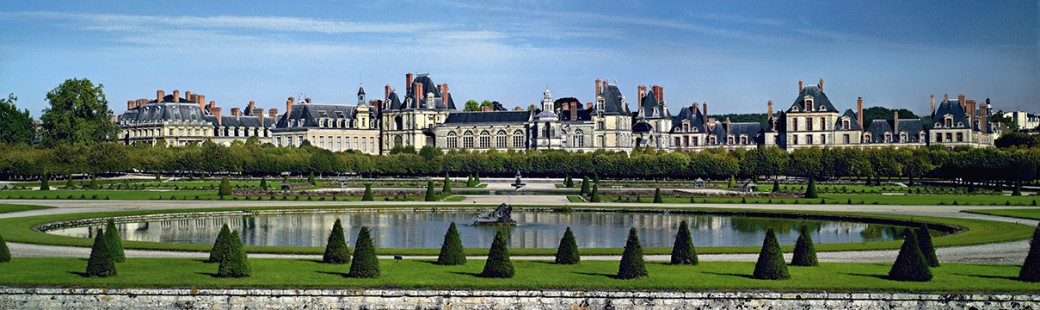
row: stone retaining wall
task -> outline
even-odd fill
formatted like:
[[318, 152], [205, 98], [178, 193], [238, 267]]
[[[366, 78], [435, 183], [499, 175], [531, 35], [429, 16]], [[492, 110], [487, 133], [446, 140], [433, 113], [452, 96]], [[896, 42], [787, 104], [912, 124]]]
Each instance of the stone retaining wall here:
[[824, 292], [802, 293], [743, 292], [622, 292], [600, 291], [488, 291], [432, 290], [356, 289], [314, 289], [292, 290], [240, 289], [91, 289], [68, 288], [0, 288], [0, 309], [458, 309], [836, 309], [1037, 309], [1040, 305], [1040, 294], [933, 294], [887, 293], [830, 293]]

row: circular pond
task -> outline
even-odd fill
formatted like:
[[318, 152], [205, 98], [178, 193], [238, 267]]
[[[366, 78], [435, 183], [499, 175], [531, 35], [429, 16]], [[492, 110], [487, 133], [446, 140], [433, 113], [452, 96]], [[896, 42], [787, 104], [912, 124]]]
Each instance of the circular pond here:
[[[361, 226], [370, 227], [377, 248], [440, 248], [445, 231], [451, 222], [456, 221], [464, 247], [488, 247], [497, 229], [507, 230], [511, 248], [556, 248], [565, 229], [571, 227], [581, 248], [623, 248], [630, 227], [636, 227], [643, 247], [671, 247], [678, 224], [685, 220], [690, 226], [696, 246], [760, 246], [766, 229], [774, 229], [781, 244], [794, 244], [797, 238], [799, 226], [808, 226], [816, 243], [850, 243], [898, 239], [902, 226], [830, 220], [738, 216], [734, 215], [669, 213], [665, 212], [546, 212], [517, 210], [512, 215], [520, 225], [513, 227], [489, 227], [472, 225], [476, 211], [438, 212], [393, 211], [385, 212], [341, 212], [319, 211], [303, 213], [243, 214], [203, 215], [191, 218], [157, 218], [116, 224], [124, 240], [178, 243], [212, 243], [224, 223], [239, 231], [245, 245], [264, 246], [324, 246], [335, 219], [341, 219], [349, 241], [352, 245]], [[102, 224], [48, 230], [48, 233], [77, 237], [91, 237]]]

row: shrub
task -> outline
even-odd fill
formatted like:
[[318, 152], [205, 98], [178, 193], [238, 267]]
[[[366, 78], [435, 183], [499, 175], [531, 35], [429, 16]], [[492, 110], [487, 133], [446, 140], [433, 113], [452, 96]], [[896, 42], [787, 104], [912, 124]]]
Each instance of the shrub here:
[[336, 219], [336, 220], [327, 241], [327, 246], [323, 255], [323, 262], [334, 264], [345, 264], [350, 262], [350, 251], [345, 239], [344, 233], [340, 219]]
[[637, 232], [634, 227], [630, 229], [628, 237], [620, 263], [618, 273], [615, 278], [622, 279], [633, 279], [647, 277], [648, 275], [643, 257], [643, 253]]
[[926, 223], [921, 225], [916, 232], [917, 236], [917, 242], [924, 257], [929, 267], [939, 267], [940, 265], [936, 255], [932, 240]]
[[774, 180], [773, 185], [771, 192], [778, 192], [780, 191], [780, 187], [778, 181], [779, 180]]
[[585, 177], [583, 177], [580, 189], [580, 195], [586, 195], [590, 193], [589, 191], [590, 191], [589, 179], [586, 175]]
[[222, 197], [232, 195], [232, 192], [230, 184], [228, 179], [227, 176], [224, 176], [221, 181], [218, 192], [219, 197], [224, 198]]
[[660, 188], [655, 188], [655, 191], [653, 203], [663, 203], [663, 199], [662, 197]]
[[226, 250], [224, 257], [219, 263], [217, 277], [225, 278], [230, 277], [236, 278], [247, 277], [251, 276], [251, 268], [248, 262], [248, 259], [239, 235], [237, 231], [233, 231], [230, 235], [229, 246]]
[[231, 232], [228, 225], [225, 223], [222, 227], [220, 231], [210, 252], [210, 255], [207, 261], [211, 263], [218, 262], [224, 259], [224, 256], [227, 251], [227, 249], [230, 245]]
[[364, 194], [362, 198], [362, 201], [373, 201], [374, 199], [371, 187], [371, 184], [365, 184], [365, 189]]
[[429, 180], [427, 185], [427, 189], [425, 197], [425, 201], [437, 201], [437, 198], [434, 187], [434, 184], [432, 180]]
[[565, 178], [564, 184], [566, 188], [573, 188], [574, 186], [573, 180], [569, 174], [568, 173]]
[[72, 175], [68, 175], [65, 185], [65, 189], [72, 189], [74, 186], [73, 179]]
[[735, 178], [732, 174], [729, 179], [727, 187], [731, 189], [736, 187], [736, 183]]
[[598, 173], [594, 173], [593, 178], [593, 183], [595, 184], [599, 184], [600, 182], [600, 177]]
[[772, 280], [785, 280], [791, 278], [780, 247], [773, 230], [769, 229], [766, 234], [761, 251], [759, 256], [752, 276], [757, 279]]
[[466, 258], [460, 236], [455, 223], [453, 221], [444, 235], [444, 239], [438, 256], [437, 263], [441, 265], [464, 265], [466, 262]]
[[447, 173], [445, 176], [443, 183], [442, 193], [446, 195], [452, 193], [451, 181]]
[[804, 198], [819, 198], [819, 197], [816, 186], [814, 180], [814, 178], [810, 178], [809, 181], [806, 191], [804, 195]]
[[932, 280], [932, 275], [928, 266], [927, 261], [921, 252], [917, 237], [913, 230], [908, 228], [904, 230], [903, 237], [904, 241], [896, 260], [889, 273], [889, 279], [900, 281], [916, 281], [920, 282]]
[[515, 271], [511, 262], [506, 243], [505, 237], [502, 230], [498, 230], [495, 236], [488, 255], [484, 268], [480, 275], [481, 277], [490, 278], [513, 278]]
[[98, 229], [96, 235], [88, 261], [86, 272], [87, 277], [104, 277], [115, 276], [117, 273], [114, 260], [108, 247], [104, 232], [100, 229]]
[[372, 241], [368, 227], [362, 227], [358, 235], [355, 245], [355, 250], [352, 263], [347, 276], [355, 278], [376, 278], [380, 276], [379, 263], [376, 254], [375, 246]]
[[313, 171], [310, 171], [307, 179], [307, 183], [313, 186], [317, 186]]
[[566, 230], [561, 240], [555, 256], [555, 262], [558, 264], [578, 264], [580, 261], [580, 256], [576, 240], [569, 226]]
[[44, 173], [41, 177], [41, 180], [40, 191], [46, 191], [50, 190], [49, 183], [49, 174]]
[[468, 175], [467, 179], [466, 184], [465, 186], [468, 188], [473, 187], [475, 186], [472, 175]]
[[601, 201], [598, 189], [598, 184], [594, 184], [592, 190], [590, 197], [590, 202], [601, 202]]
[[819, 265], [815, 249], [813, 240], [808, 230], [808, 226], [802, 226], [800, 229], [800, 234], [798, 239], [797, 239], [792, 260], [790, 265], [797, 266], [817, 266]]
[[473, 178], [474, 184], [474, 186], [481, 184], [479, 173], [480, 172], [476, 173], [474, 179]]
[[260, 183], [260, 188], [265, 191], [268, 190], [268, 185], [266, 181], [266, 177], [262, 177]]
[[[1033, 236], [1030, 242], [1030, 248], [1019, 274], [1018, 280], [1030, 282], [1040, 282], [1040, 223], [1034, 231]], [[4, 246], [0, 250], [6, 250], [6, 246], [0, 243], [0, 246]]]
[[681, 221], [676, 235], [671, 255], [670, 263], [673, 264], [698, 265], [699, 261], [696, 251], [692, 241], [692, 237], [686, 221]]
[[11, 260], [11, 255], [8, 247], [5, 240], [4, 240], [2, 236], [0, 236], [0, 263], [4, 263], [12, 261]]
[[112, 254], [112, 257], [115, 262], [125, 262], [125, 255], [123, 247], [121, 243], [121, 238], [117, 229], [115, 225], [114, 220], [110, 218], [107, 222], [105, 233], [106, 242], [108, 242], [108, 247]]

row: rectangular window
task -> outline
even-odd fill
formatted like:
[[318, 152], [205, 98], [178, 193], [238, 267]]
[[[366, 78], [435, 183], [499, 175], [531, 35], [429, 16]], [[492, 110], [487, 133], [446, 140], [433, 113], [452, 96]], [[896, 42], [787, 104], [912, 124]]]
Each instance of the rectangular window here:
[[793, 145], [797, 145], [798, 143], [798, 136], [796, 135], [792, 135], [792, 143]]
[[367, 137], [361, 137], [361, 147], [362, 151], [367, 151]]
[[846, 144], [850, 144], [850, 135], [848, 134], [844, 134], [843, 137], [843, 143]]
[[958, 133], [956, 134], [957, 140], [957, 142], [964, 142], [964, 137], [963, 133]]
[[360, 148], [358, 144], [358, 137], [353, 137], [353, 143], [354, 149], [358, 149]]
[[953, 140], [952, 137], [952, 133], [946, 133], [945, 136], [945, 141], [950, 142], [954, 141]]
[[680, 137], [675, 137], [674, 140], [674, 145], [676, 146], [680, 146], [683, 145], [679, 142], [681, 141]]
[[807, 135], [806, 138], [806, 144], [808, 145], [812, 145], [814, 141], [813, 140], [813, 136], [811, 135]]
[[826, 143], [827, 145], [827, 140], [826, 135], [822, 135], [820, 136], [821, 140], [821, 144], [825, 145]]
[[792, 126], [791, 130], [793, 131], [797, 131], [799, 130], [798, 125], [798, 118], [792, 118]]
[[377, 151], [376, 150], [375, 143], [376, 137], [375, 139], [374, 137], [369, 139], [369, 149], [373, 152]]
[[[806, 130], [808, 131], [812, 131], [814, 130], [813, 125], [814, 123], [812, 118], [808, 118], [807, 116], [806, 121]], [[808, 141], [811, 141], [811, 137], [810, 140]], [[811, 144], [811, 142], [808, 143]]]

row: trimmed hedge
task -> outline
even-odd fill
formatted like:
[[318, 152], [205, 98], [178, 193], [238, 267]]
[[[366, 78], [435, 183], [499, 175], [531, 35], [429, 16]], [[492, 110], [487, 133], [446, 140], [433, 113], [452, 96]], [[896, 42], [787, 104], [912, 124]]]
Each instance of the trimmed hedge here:
[[896, 259], [889, 273], [889, 279], [899, 281], [915, 281], [922, 282], [932, 280], [932, 275], [928, 266], [927, 261], [921, 252], [917, 237], [913, 230], [908, 228], [904, 230], [903, 236], [904, 242]]
[[2, 236], [0, 236], [0, 263], [6, 263], [11, 261], [11, 255], [8, 247], [5, 240], [4, 240]]
[[464, 265], [466, 262], [466, 257], [464, 253], [464, 249], [455, 222], [452, 222], [445, 234], [440, 251], [438, 256], [437, 263], [441, 265]]
[[437, 201], [437, 198], [434, 187], [434, 183], [432, 180], [428, 180], [426, 193], [425, 196], [425, 201]]
[[365, 184], [365, 189], [363, 197], [362, 196], [362, 201], [373, 201], [374, 199], [373, 193], [371, 188], [371, 184]]
[[692, 239], [691, 231], [689, 230], [687, 222], [685, 220], [680, 222], [671, 253], [670, 264], [697, 265], [699, 261]]
[[929, 267], [939, 267], [940, 264], [936, 255], [935, 249], [928, 229], [927, 224], [921, 224], [916, 233], [917, 235], [917, 241], [921, 251]]
[[492, 244], [484, 267], [479, 277], [492, 278], [512, 278], [515, 273], [514, 267], [510, 259], [506, 242], [505, 237], [502, 230], [498, 230], [495, 236]]
[[819, 196], [815, 183], [814, 178], [809, 178], [809, 180], [808, 185], [806, 189], [806, 193], [804, 194], [804, 198], [819, 198]]
[[376, 254], [375, 247], [372, 241], [368, 226], [361, 228], [355, 244], [355, 250], [351, 266], [347, 275], [348, 277], [357, 278], [376, 278], [380, 276], [379, 263]]
[[785, 261], [783, 257], [783, 253], [776, 238], [773, 229], [769, 229], [766, 234], [761, 251], [758, 258], [753, 275], [754, 279], [773, 280], [785, 280], [791, 278]]
[[118, 231], [116, 227], [113, 219], [109, 218], [106, 225], [105, 234], [106, 242], [108, 242], [108, 247], [112, 254], [112, 257], [115, 262], [125, 262], [125, 256], [124, 249], [121, 242], [121, 238]]
[[816, 253], [813, 240], [808, 230], [807, 226], [802, 226], [800, 229], [800, 234], [798, 239], [797, 239], [791, 264], [793, 266], [818, 266], [819, 264]]
[[230, 235], [229, 246], [225, 248], [225, 253], [218, 267], [217, 277], [226, 278], [236, 278], [249, 277], [251, 274], [251, 268], [238, 231], [233, 231]]
[[1032, 239], [1030, 241], [1030, 248], [1019, 274], [1019, 280], [1029, 282], [1040, 282], [1040, 223], [1034, 231]]
[[620, 263], [618, 273], [616, 276], [617, 279], [634, 279], [647, 277], [648, 273], [645, 265], [641, 243], [640, 243], [636, 229], [634, 227], [630, 229], [628, 237]]
[[233, 194], [231, 188], [230, 183], [227, 176], [224, 176], [221, 181], [219, 187], [218, 191], [218, 195], [222, 198], [226, 196], [229, 196]]
[[570, 227], [567, 227], [565, 232], [561, 240], [555, 256], [555, 263], [568, 265], [571, 264], [578, 264], [580, 261], [580, 256], [578, 247], [574, 236]]
[[107, 277], [117, 275], [116, 266], [103, 230], [98, 229], [93, 243], [86, 270], [86, 276], [91, 277]]
[[334, 225], [328, 238], [327, 245], [323, 257], [323, 262], [333, 264], [345, 264], [350, 262], [350, 251], [345, 239], [344, 231], [340, 219], [336, 219]]
[[231, 232], [228, 225], [224, 223], [220, 231], [210, 252], [209, 258], [206, 262], [212, 263], [219, 262], [223, 260], [228, 248], [230, 247], [231, 239]]

